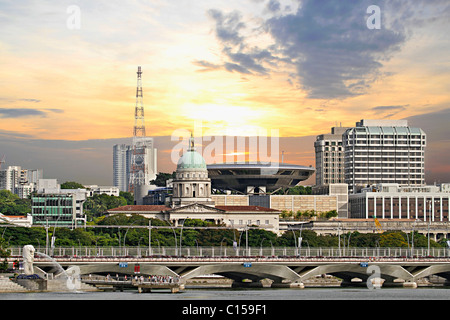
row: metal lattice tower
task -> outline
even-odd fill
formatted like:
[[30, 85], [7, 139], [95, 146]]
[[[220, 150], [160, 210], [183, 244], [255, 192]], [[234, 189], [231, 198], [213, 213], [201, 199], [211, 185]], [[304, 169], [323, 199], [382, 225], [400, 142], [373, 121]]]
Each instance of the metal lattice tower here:
[[133, 153], [131, 161], [131, 167], [129, 187], [129, 192], [134, 192], [136, 186], [145, 184], [145, 180], [147, 168], [145, 159], [146, 151], [146, 140], [144, 110], [143, 101], [142, 78], [142, 73], [141, 68], [139, 65], [137, 75], [137, 88], [136, 95], [135, 116], [135, 120], [133, 134]]

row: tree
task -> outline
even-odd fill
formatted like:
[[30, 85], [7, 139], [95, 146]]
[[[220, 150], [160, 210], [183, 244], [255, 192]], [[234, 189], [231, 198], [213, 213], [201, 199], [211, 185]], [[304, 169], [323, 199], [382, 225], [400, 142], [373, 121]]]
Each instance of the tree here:
[[61, 189], [83, 189], [85, 188], [84, 185], [81, 184], [77, 182], [72, 181], [68, 181], [61, 184]]
[[31, 199], [20, 199], [19, 197], [8, 190], [0, 190], [0, 212], [4, 214], [11, 215], [24, 215], [31, 212]]
[[290, 195], [310, 195], [312, 192], [312, 188], [308, 186], [307, 187], [301, 186], [294, 186], [296, 187], [289, 188], [287, 194]]
[[84, 206], [85, 212], [88, 218], [91, 219], [98, 217], [104, 214], [107, 210], [127, 205], [127, 200], [120, 196], [118, 197], [114, 196], [110, 196], [106, 194], [100, 194], [102, 195], [95, 194], [94, 196], [90, 197], [85, 201]]
[[335, 210], [329, 210], [331, 211], [324, 212], [319, 215], [321, 218], [329, 220], [329, 219], [333, 218], [338, 217], [338, 212]]
[[158, 173], [156, 179], [151, 181], [150, 183], [157, 186], [162, 187], [166, 187], [166, 181], [170, 179], [174, 179], [176, 175], [176, 172], [171, 173], [173, 174], [167, 173]]
[[131, 193], [130, 192], [120, 191], [119, 196], [125, 198], [127, 202], [127, 205], [133, 205], [134, 203], [134, 195]]
[[380, 240], [379, 242], [381, 247], [408, 247], [408, 244], [404, 236], [403, 232], [396, 231], [398, 232], [386, 232], [381, 235], [380, 236]]

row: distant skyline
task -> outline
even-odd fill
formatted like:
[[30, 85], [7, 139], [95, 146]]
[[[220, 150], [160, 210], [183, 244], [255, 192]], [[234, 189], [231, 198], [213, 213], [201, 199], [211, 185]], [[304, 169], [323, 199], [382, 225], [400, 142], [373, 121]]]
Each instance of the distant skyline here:
[[[303, 165], [313, 165], [314, 147], [305, 143], [336, 125], [351, 126], [361, 119], [409, 119], [411, 126], [422, 126], [428, 135], [426, 167], [428, 182], [450, 180], [450, 144], [448, 124], [450, 120], [450, 40], [450, 3], [444, 0], [386, 1], [276, 0], [182, 1], [178, 0], [130, 1], [1, 1], [0, 6], [0, 155], [7, 155], [7, 165], [17, 164], [30, 168], [44, 168], [44, 177], [70, 177], [83, 183], [112, 184], [112, 143], [108, 148], [102, 144], [132, 136], [137, 66], [142, 66], [147, 136], [154, 136], [160, 156], [159, 171], [168, 171], [174, 164], [165, 160], [172, 146], [166, 140], [177, 129], [193, 130], [195, 120], [201, 120], [207, 133], [218, 135], [230, 133], [236, 136], [252, 134], [258, 128], [278, 130], [283, 141], [287, 161]], [[380, 29], [369, 29], [367, 8], [372, 5], [380, 7]]]

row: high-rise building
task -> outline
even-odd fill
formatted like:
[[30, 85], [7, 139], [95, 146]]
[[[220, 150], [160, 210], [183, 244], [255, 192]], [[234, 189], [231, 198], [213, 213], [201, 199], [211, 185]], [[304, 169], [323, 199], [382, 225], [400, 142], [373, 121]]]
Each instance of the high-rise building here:
[[21, 198], [27, 198], [36, 188], [38, 181], [43, 178], [43, 169], [33, 170], [27, 169], [23, 169], [19, 166], [9, 166], [9, 167], [0, 171], [0, 190], [8, 190], [17, 195]]
[[356, 127], [348, 129], [343, 135], [343, 145], [345, 149], [344, 163], [345, 175], [345, 181], [349, 186], [350, 193], [357, 193], [361, 188], [380, 183], [396, 183], [402, 186], [418, 186], [425, 185], [425, 176], [424, 172], [425, 160], [426, 134], [419, 128], [409, 127], [407, 120], [362, 120], [356, 123]]
[[349, 128], [345, 127], [331, 127], [331, 133], [318, 135], [314, 144], [315, 149], [316, 169], [316, 185], [319, 186], [345, 182], [344, 171], [344, 148], [342, 142], [342, 134]]
[[119, 145], [114, 145], [113, 150], [113, 185], [119, 188], [120, 191], [128, 191], [128, 188], [130, 177], [132, 149], [132, 146], [123, 144], [117, 144]]
[[[113, 185], [119, 188], [120, 191], [129, 191], [130, 181], [130, 176], [132, 168], [133, 145], [118, 144], [113, 146]], [[156, 179], [157, 169], [157, 150], [154, 146], [154, 140], [150, 137], [145, 137], [145, 149], [144, 147], [145, 155], [145, 167], [146, 165], [144, 180], [146, 185], [149, 185], [151, 181]]]

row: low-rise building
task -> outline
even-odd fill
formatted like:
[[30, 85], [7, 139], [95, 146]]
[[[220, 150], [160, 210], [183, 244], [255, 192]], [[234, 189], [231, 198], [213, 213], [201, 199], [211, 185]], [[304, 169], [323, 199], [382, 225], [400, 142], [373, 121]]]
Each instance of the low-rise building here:
[[363, 189], [361, 193], [349, 195], [350, 218], [361, 218], [366, 219], [374, 217], [385, 219], [410, 219], [426, 221], [437, 222], [449, 221], [449, 211], [450, 193], [448, 184], [444, 184], [440, 186], [401, 186], [398, 184], [379, 184]]

